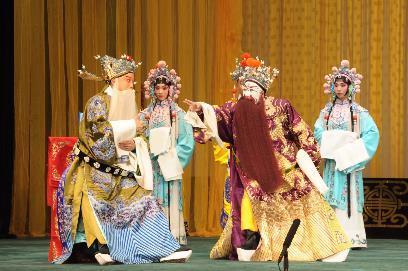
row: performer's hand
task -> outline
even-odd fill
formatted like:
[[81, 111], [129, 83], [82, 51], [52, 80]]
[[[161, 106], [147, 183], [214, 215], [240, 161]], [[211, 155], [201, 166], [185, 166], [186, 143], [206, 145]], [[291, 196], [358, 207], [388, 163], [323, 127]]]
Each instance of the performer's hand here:
[[202, 107], [200, 103], [191, 101], [192, 100], [185, 99], [183, 102], [189, 106], [189, 111], [196, 112], [202, 111]]
[[142, 133], [144, 130], [144, 124], [142, 120], [141, 121], [139, 116], [140, 115], [136, 116], [134, 120], [135, 120], [136, 125], [136, 129], [138, 133]]
[[136, 148], [135, 141], [134, 143], [133, 139], [127, 139], [129, 140], [124, 140], [120, 142], [119, 141], [119, 145], [118, 143], [120, 149], [127, 151], [132, 151]]

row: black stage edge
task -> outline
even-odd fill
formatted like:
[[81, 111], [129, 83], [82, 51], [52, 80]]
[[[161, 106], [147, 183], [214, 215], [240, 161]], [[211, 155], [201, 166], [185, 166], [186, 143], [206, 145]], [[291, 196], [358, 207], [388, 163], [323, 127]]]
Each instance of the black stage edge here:
[[9, 229], [12, 190], [13, 172], [14, 132], [14, 47], [14, 12], [13, 1], [5, 0], [2, 4], [2, 8], [0, 9], [2, 21], [2, 38], [3, 42], [2, 61], [1, 60], [3, 72], [0, 73], [1, 82], [3, 82], [3, 87], [0, 91], [0, 122], [3, 126], [2, 133], [2, 139], [0, 142], [0, 153], [2, 156], [0, 164], [0, 172], [2, 172], [0, 187], [0, 237], [12, 237], [8, 235]]

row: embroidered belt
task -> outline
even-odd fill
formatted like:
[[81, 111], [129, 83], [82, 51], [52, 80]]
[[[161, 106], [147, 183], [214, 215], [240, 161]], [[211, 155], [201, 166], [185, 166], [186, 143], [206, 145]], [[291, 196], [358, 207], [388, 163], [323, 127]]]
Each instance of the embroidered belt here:
[[135, 178], [135, 176], [133, 172], [128, 171], [121, 168], [107, 165], [99, 162], [88, 156], [78, 148], [77, 144], [74, 148], [74, 154], [81, 160], [98, 170], [107, 173], [109, 173], [115, 176], [119, 176], [131, 178]]

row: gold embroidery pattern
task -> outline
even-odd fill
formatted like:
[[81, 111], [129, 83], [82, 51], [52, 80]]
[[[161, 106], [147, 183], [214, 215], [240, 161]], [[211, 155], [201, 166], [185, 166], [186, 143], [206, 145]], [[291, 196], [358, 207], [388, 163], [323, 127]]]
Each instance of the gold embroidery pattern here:
[[[55, 236], [59, 239], [57, 240], [61, 239], [59, 237], [58, 223], [58, 220], [56, 217], [53, 219], [54, 225], [54, 232], [50, 234], [56, 235]], [[52, 194], [53, 199], [51, 208], [53, 211], [57, 209], [57, 192], [55, 189]]]
[[61, 178], [61, 177], [56, 168], [54, 167], [53, 166], [52, 172], [52, 176], [54, 180], [58, 180], [58, 182]]
[[[278, 161], [285, 183], [277, 192], [286, 198], [290, 198], [293, 200], [297, 200], [301, 197], [309, 193], [312, 188], [312, 186], [310, 182], [299, 168], [296, 168], [296, 153], [299, 148], [304, 148], [312, 157], [313, 161], [319, 161], [320, 157], [317, 144], [310, 129], [304, 121], [302, 120], [293, 126], [293, 128], [288, 122], [288, 118], [285, 109], [285, 104], [279, 100], [276, 100], [272, 97], [267, 97], [265, 101], [266, 115], [271, 127], [270, 134], [271, 138], [276, 144], [275, 155]], [[292, 132], [298, 137], [295, 143], [289, 133], [291, 126], [293, 130]]]
[[232, 250], [232, 243], [231, 239], [232, 229], [232, 212], [229, 217], [222, 233], [216, 244], [215, 244], [210, 253], [210, 259], [215, 259], [224, 258], [228, 257]]
[[[261, 235], [261, 242], [252, 258], [255, 261], [277, 260], [280, 254], [284, 240], [293, 220], [297, 218], [301, 220], [301, 224], [289, 250], [289, 259], [296, 261], [313, 261], [327, 257], [350, 247], [351, 243], [340, 225], [332, 208], [328, 205], [319, 192], [312, 186], [310, 182], [296, 165], [296, 150], [303, 147], [316, 162], [320, 159], [316, 142], [309, 127], [297, 116], [296, 123], [289, 123], [287, 112], [288, 103], [283, 100], [275, 100], [271, 97], [267, 97], [265, 101], [266, 114], [270, 131], [270, 135], [275, 147], [274, 152], [283, 173], [284, 184], [275, 193], [269, 194], [263, 193], [256, 181], [245, 177], [244, 173], [239, 169], [239, 163], [237, 163], [237, 169], [246, 190], [250, 198], [253, 209], [253, 214]], [[221, 236], [211, 252], [210, 258], [225, 258], [231, 253], [232, 216], [230, 216]]]
[[289, 252], [289, 259], [295, 261], [312, 261], [326, 257], [350, 247], [350, 243], [346, 235], [340, 225], [331, 207], [327, 204], [319, 193], [314, 190], [309, 194], [298, 201], [288, 201], [278, 196], [271, 198], [269, 202], [259, 201], [251, 199], [251, 203], [253, 206], [254, 216], [262, 236], [260, 245], [251, 259], [257, 261], [277, 260], [280, 254], [284, 240], [293, 220], [298, 218], [302, 221], [292, 242]]
[[51, 147], [51, 156], [52, 160], [55, 160], [57, 155], [61, 150], [62, 149], [67, 145], [67, 142], [63, 141], [59, 141], [61, 142], [54, 142]]

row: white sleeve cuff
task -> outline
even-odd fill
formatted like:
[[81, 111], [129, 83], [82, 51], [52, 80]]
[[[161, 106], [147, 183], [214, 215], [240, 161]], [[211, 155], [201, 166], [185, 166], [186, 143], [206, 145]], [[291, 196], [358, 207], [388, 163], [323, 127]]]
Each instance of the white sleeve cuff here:
[[[136, 149], [136, 156], [134, 160], [138, 161], [137, 162], [137, 165], [133, 165], [136, 170], [138, 164], [140, 166], [139, 167], [141, 175], [139, 176], [135, 174], [135, 177], [138, 182], [138, 184], [147, 190], [153, 190], [153, 173], [151, 161], [149, 151], [147, 145], [147, 143], [140, 137], [139, 137], [132, 139], [135, 141]], [[134, 156], [132, 152], [131, 154], [129, 155]]]
[[122, 120], [110, 121], [111, 127], [112, 125], [114, 139], [118, 156], [119, 157], [123, 156], [124, 155], [128, 155], [128, 151], [123, 150], [118, 147], [118, 143], [122, 141], [123, 140], [131, 139], [135, 137], [136, 135], [136, 124], [134, 119], [129, 119], [131, 120]]
[[149, 139], [150, 152], [155, 156], [166, 152], [170, 149], [171, 145], [171, 134], [170, 127], [158, 127], [160, 128], [155, 128], [150, 130]]
[[306, 152], [302, 149], [301, 149], [297, 152], [296, 157], [296, 159], [299, 166], [303, 172], [305, 174], [315, 187], [321, 194], [325, 194], [328, 190], [327, 186], [320, 175], [320, 174], [316, 168], [312, 160]]
[[336, 130], [328, 130], [330, 131], [325, 131], [322, 133], [322, 137], [320, 149], [321, 157], [323, 158], [330, 159], [334, 159], [334, 153], [338, 149], [349, 143], [354, 142], [358, 137], [357, 133], [348, 131]]
[[369, 159], [369, 156], [364, 144], [363, 140], [361, 138], [351, 143], [349, 143], [340, 148], [333, 153], [334, 159], [336, 163], [336, 169], [342, 171], [357, 164], [365, 161]]
[[204, 122], [200, 119], [197, 113], [195, 112], [188, 111], [185, 117], [186, 122], [190, 124], [195, 128], [207, 129], [207, 133], [211, 136], [210, 137], [215, 139], [217, 143], [221, 148], [225, 148], [224, 144], [218, 134], [218, 128], [217, 123], [216, 114], [213, 107], [212, 106], [208, 104], [203, 102], [199, 102], [202, 107], [202, 109], [204, 116]]

